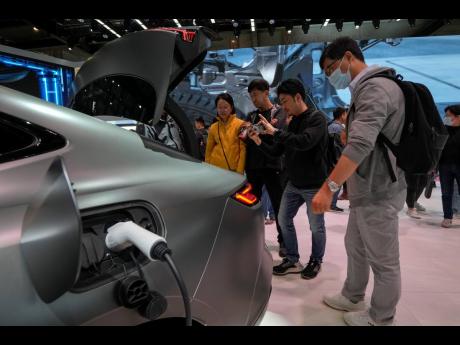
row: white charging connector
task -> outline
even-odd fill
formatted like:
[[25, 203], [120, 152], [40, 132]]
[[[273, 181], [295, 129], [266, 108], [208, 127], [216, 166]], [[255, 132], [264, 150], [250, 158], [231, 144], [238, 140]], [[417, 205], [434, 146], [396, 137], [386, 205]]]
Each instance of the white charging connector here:
[[152, 249], [156, 247], [160, 243], [166, 244], [166, 240], [164, 238], [145, 229], [131, 221], [119, 222], [109, 228], [105, 241], [106, 245], [110, 250], [117, 251], [121, 251], [133, 245], [134, 245], [146, 256], [151, 260], [157, 260], [157, 257], [153, 256]]
[[151, 260], [158, 260], [165, 261], [170, 268], [179, 286], [183, 299], [186, 318], [186, 325], [192, 326], [192, 317], [189, 294], [186, 286], [182, 277], [170, 255], [171, 251], [167, 246], [166, 239], [145, 229], [131, 221], [117, 223], [109, 228], [105, 241], [106, 245], [110, 250], [117, 251], [121, 251], [133, 245], [137, 247], [143, 254]]

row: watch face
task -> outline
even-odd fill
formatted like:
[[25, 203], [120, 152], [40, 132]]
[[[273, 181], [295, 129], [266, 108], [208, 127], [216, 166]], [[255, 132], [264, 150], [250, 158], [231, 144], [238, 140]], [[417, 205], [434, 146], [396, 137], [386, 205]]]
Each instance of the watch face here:
[[333, 192], [335, 192], [339, 190], [340, 186], [338, 186], [335, 182], [331, 181], [328, 182], [329, 189]]

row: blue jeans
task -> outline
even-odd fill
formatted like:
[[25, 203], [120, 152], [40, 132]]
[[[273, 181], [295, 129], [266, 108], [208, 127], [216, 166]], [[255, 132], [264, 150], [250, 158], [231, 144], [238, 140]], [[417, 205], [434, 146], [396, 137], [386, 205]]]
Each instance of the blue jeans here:
[[295, 226], [294, 225], [294, 219], [300, 207], [305, 203], [307, 207], [307, 214], [312, 234], [312, 252], [310, 258], [322, 262], [325, 250], [326, 239], [326, 235], [324, 219], [324, 214], [314, 214], [312, 210], [312, 199], [319, 189], [298, 189], [289, 182], [288, 183], [283, 193], [278, 217], [287, 253], [286, 258], [292, 262], [299, 262], [298, 245]]
[[445, 219], [453, 219], [453, 211], [452, 207], [454, 188], [454, 182], [456, 181], [458, 186], [460, 183], [460, 164], [440, 164], [439, 169], [439, 173], [441, 185], [442, 199], [443, 210]]
[[262, 190], [262, 206], [264, 213], [264, 218], [267, 218], [267, 214], [269, 219], [275, 219], [275, 213], [269, 196], [265, 185], [263, 185]]

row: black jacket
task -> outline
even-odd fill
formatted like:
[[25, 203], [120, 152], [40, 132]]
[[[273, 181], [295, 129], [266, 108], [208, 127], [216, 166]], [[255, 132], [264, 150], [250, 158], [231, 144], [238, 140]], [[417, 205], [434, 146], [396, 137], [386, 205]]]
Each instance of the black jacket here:
[[[266, 169], [273, 169], [278, 171], [282, 171], [282, 158], [275, 156], [268, 156], [258, 149], [256, 144], [252, 140], [248, 138], [246, 142], [246, 157], [245, 170]], [[245, 120], [253, 124], [257, 124], [260, 120], [258, 114], [262, 115], [270, 122], [272, 118], [277, 118], [278, 122], [275, 128], [285, 129], [286, 127], [285, 123], [286, 119], [284, 112], [280, 107], [276, 105], [271, 109], [261, 112], [257, 110], [249, 113]], [[274, 145], [273, 136], [269, 135], [260, 135], [261, 140], [270, 145]]]
[[440, 160], [440, 164], [460, 164], [460, 127], [446, 126], [449, 136], [447, 141], [442, 152]]
[[283, 130], [277, 131], [274, 136], [274, 144], [272, 145], [263, 142], [258, 148], [268, 155], [273, 155], [278, 156], [285, 153], [285, 161], [288, 180], [297, 188], [308, 189], [316, 189], [321, 187], [327, 176], [327, 170], [325, 158], [328, 140], [327, 118], [325, 114], [321, 112], [308, 109], [308, 110], [298, 116], [294, 116], [289, 124], [287, 131]]

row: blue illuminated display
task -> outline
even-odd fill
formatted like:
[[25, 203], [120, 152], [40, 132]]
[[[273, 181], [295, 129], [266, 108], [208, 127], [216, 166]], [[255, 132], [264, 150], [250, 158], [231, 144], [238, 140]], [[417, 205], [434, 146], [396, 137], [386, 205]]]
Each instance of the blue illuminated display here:
[[72, 78], [72, 73], [68, 70], [62, 67], [42, 64], [21, 58], [8, 56], [9, 55], [0, 55], [0, 62], [6, 65], [22, 67], [33, 71], [36, 73], [39, 80], [40, 94], [43, 99], [61, 106], [64, 105], [64, 98], [63, 96], [66, 90], [65, 85], [70, 85]]

